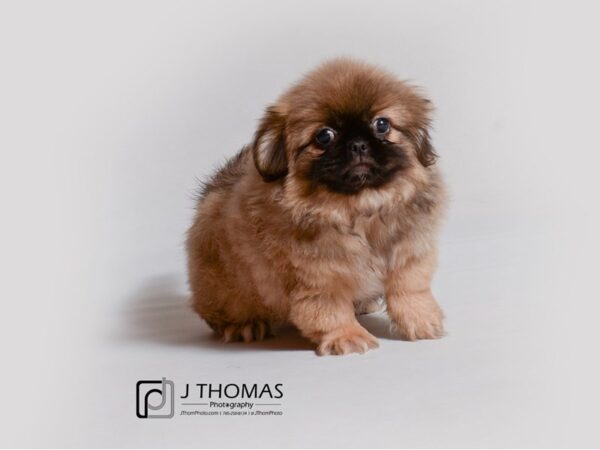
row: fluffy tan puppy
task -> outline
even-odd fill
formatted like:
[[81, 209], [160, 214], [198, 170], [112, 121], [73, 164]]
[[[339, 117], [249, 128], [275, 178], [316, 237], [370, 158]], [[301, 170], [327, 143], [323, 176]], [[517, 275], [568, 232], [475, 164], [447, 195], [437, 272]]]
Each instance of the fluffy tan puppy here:
[[241, 150], [205, 184], [197, 205], [197, 214], [187, 238], [189, 277], [195, 311], [227, 342], [260, 340], [269, 335], [274, 324], [290, 321], [316, 345], [318, 355], [364, 352], [378, 346], [377, 339], [358, 323], [355, 315], [373, 310], [383, 296], [389, 317], [402, 336], [407, 340], [439, 338], [443, 333], [443, 314], [429, 288], [437, 259], [436, 238], [445, 196], [428, 132], [431, 103], [410, 86], [378, 68], [354, 60], [336, 59], [317, 68], [285, 93], [265, 112], [251, 145]]

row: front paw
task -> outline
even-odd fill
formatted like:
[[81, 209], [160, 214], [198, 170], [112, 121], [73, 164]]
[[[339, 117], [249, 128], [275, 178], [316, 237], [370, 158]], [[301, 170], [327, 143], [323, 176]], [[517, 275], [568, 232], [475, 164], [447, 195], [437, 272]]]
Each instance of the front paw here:
[[444, 316], [441, 309], [431, 294], [429, 293], [422, 295], [415, 295], [396, 300], [393, 304], [388, 305], [388, 313], [395, 327], [404, 339], [412, 341], [420, 339], [435, 339], [443, 337], [444, 333], [443, 322]]
[[377, 339], [361, 326], [357, 325], [348, 327], [341, 328], [328, 333], [321, 337], [317, 350], [318, 356], [329, 355], [341, 355], [353, 353], [364, 353], [370, 349], [376, 348], [379, 346]]

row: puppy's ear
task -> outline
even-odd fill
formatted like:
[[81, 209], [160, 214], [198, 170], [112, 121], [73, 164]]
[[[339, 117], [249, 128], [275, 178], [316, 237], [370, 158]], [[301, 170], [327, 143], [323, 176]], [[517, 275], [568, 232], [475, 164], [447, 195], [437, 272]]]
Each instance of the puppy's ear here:
[[414, 134], [414, 139], [413, 139], [416, 150], [416, 155], [420, 163], [425, 167], [431, 166], [435, 163], [437, 159], [437, 155], [434, 150], [432, 145], [430, 139], [429, 131], [427, 127], [429, 125], [425, 125], [419, 130]]
[[261, 121], [258, 129], [255, 135], [252, 151], [255, 165], [259, 173], [265, 181], [270, 182], [274, 181], [286, 175], [288, 170], [288, 163], [285, 148], [285, 119], [283, 115], [274, 108], [270, 106], [267, 110]]
[[429, 133], [431, 122], [430, 116], [433, 110], [433, 106], [430, 100], [420, 97], [415, 106], [414, 121], [406, 131], [415, 149], [417, 158], [423, 167], [427, 167], [435, 164], [438, 156], [435, 151], [431, 143], [431, 139]]

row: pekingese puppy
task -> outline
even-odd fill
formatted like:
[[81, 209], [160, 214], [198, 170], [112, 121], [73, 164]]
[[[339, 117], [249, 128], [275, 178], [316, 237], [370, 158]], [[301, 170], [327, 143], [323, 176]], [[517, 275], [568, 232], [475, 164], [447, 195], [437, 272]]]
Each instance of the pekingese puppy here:
[[404, 339], [435, 339], [443, 335], [443, 314], [432, 294], [430, 286], [436, 264], [438, 227], [445, 203], [444, 187], [435, 164], [437, 158], [429, 139], [431, 103], [414, 88], [379, 68], [349, 59], [335, 59], [309, 73], [266, 110], [251, 145], [242, 149], [205, 183], [198, 202], [195, 220], [189, 231], [187, 242], [189, 277], [195, 311], [227, 342], [261, 340], [271, 333], [272, 325], [290, 320], [302, 334], [316, 344], [318, 355], [361, 353], [378, 346], [377, 340], [356, 319], [357, 314], [374, 310], [383, 295], [390, 319]]

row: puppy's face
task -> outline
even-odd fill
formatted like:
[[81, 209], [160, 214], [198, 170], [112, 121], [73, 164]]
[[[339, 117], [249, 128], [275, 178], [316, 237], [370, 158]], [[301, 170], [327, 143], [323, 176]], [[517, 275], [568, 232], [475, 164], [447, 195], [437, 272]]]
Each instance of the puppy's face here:
[[430, 106], [428, 101], [418, 95], [414, 89], [374, 67], [348, 60], [334, 60], [311, 73], [282, 97], [277, 104], [269, 108], [257, 132], [253, 149], [254, 161], [259, 172], [265, 180], [270, 182], [286, 177], [305, 187], [308, 194], [319, 189], [338, 194], [352, 196], [369, 189], [376, 190], [413, 171], [433, 164], [435, 155], [429, 143], [428, 132]]
[[345, 194], [354, 194], [365, 188], [378, 188], [391, 180], [403, 169], [408, 168], [410, 162], [406, 152], [401, 146], [391, 140], [392, 124], [388, 117], [375, 117], [373, 111], [366, 110], [362, 112], [331, 112], [326, 124], [315, 133], [313, 147], [305, 177], [316, 185], [322, 185], [334, 192]]

